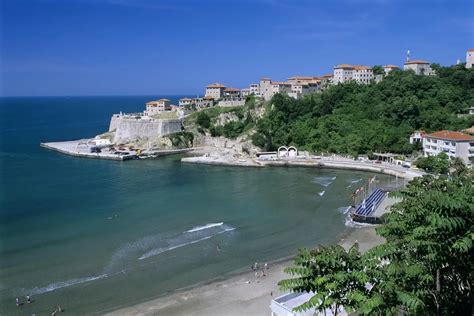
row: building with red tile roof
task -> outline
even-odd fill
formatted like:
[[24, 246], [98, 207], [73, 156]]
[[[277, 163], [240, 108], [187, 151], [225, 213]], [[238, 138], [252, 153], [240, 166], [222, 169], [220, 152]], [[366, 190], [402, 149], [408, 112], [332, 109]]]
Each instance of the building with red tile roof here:
[[425, 156], [435, 156], [442, 152], [446, 153], [451, 158], [457, 157], [462, 159], [467, 165], [471, 165], [471, 161], [474, 157], [474, 136], [455, 131], [443, 130], [424, 135], [423, 140], [423, 151]]

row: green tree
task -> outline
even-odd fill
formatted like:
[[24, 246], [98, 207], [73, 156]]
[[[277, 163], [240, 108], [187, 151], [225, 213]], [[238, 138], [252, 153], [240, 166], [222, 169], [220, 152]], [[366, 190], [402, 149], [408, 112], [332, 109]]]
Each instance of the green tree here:
[[298, 307], [298, 311], [315, 307], [321, 311], [328, 306], [339, 305], [349, 310], [356, 310], [361, 314], [374, 315], [398, 315], [402, 312], [409, 315], [471, 315], [473, 309], [474, 249], [474, 180], [472, 172], [464, 172], [450, 177], [436, 177], [429, 175], [412, 180], [406, 188], [396, 194], [402, 198], [402, 202], [395, 204], [385, 218], [385, 224], [377, 229], [377, 233], [385, 238], [386, 242], [371, 249], [361, 256], [355, 254], [351, 255], [333, 246], [312, 252], [305, 250], [300, 253], [295, 261], [296, 267], [285, 270], [298, 278], [280, 281], [281, 287], [298, 292], [314, 292], [318, 293], [308, 302]]
[[203, 111], [197, 114], [197, 116], [196, 120], [197, 124], [203, 128], [209, 128], [211, 125], [211, 119], [207, 112]]
[[378, 281], [372, 283], [372, 292], [377, 293], [412, 314], [441, 315], [469, 315], [473, 307], [471, 298], [474, 267], [473, 255], [474, 229], [474, 190], [472, 175], [451, 178], [427, 176], [413, 180], [399, 195], [403, 198], [402, 202], [396, 204], [386, 218], [386, 224], [379, 228], [378, 233], [386, 239], [386, 243], [370, 250], [366, 255], [379, 264], [368, 267], [377, 275]]
[[294, 310], [298, 311], [308, 310], [314, 307], [318, 312], [324, 312], [328, 309], [331, 309], [334, 315], [338, 315], [342, 306], [347, 311], [351, 311], [358, 307], [366, 295], [367, 290], [365, 286], [368, 280], [367, 276], [363, 271], [363, 265], [357, 243], [346, 252], [342, 246], [336, 245], [327, 247], [321, 246], [314, 250], [301, 249], [295, 259], [295, 267], [286, 268], [284, 271], [296, 277], [292, 279], [283, 280], [279, 282], [279, 286], [284, 289], [291, 290], [295, 292], [314, 292], [314, 296], [309, 300]]
[[449, 157], [446, 153], [442, 152], [436, 156], [421, 157], [414, 162], [417, 167], [429, 172], [437, 174], [448, 174], [451, 163]]
[[385, 72], [382, 66], [380, 65], [374, 65], [372, 68], [374, 76], [375, 75], [381, 75], [385, 74]]

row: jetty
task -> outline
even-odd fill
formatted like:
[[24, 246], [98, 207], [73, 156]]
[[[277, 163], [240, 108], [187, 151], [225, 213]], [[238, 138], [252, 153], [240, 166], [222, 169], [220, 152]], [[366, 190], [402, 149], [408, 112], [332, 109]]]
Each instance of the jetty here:
[[91, 145], [92, 139], [83, 139], [81, 140], [54, 142], [48, 142], [40, 143], [41, 147], [68, 155], [81, 158], [98, 159], [125, 161], [135, 159], [141, 155], [145, 154], [148, 156], [156, 157], [169, 155], [186, 153], [194, 150], [193, 148], [177, 149], [153, 150], [144, 150], [127, 148], [115, 148], [110, 145], [104, 146]]

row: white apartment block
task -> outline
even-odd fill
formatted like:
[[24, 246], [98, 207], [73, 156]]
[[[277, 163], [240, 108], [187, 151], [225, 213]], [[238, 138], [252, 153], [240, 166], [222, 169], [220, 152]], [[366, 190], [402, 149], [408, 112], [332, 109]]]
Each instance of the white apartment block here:
[[343, 83], [347, 82], [351, 80], [352, 80], [353, 68], [353, 66], [348, 64], [341, 64], [334, 67], [334, 73], [333, 80], [334, 84]]
[[371, 82], [374, 78], [373, 71], [371, 67], [360, 65], [341, 64], [334, 67], [334, 84], [340, 83], [344, 83], [353, 80], [361, 84], [367, 84]]
[[469, 69], [473, 67], [474, 61], [474, 49], [468, 49], [466, 53], [466, 65], [465, 67]]
[[460, 132], [448, 131], [444, 130], [425, 135], [423, 138], [423, 151], [425, 156], [435, 156], [444, 151], [450, 158], [458, 157], [462, 159], [465, 163], [467, 165], [471, 164], [471, 160], [474, 156], [474, 137]]
[[147, 102], [146, 105], [145, 115], [150, 116], [160, 113], [160, 112], [169, 111], [171, 110], [171, 106], [170, 102], [172, 102], [168, 99], [159, 99], [159, 100]]
[[374, 78], [373, 71], [371, 67], [365, 66], [360, 66], [358, 65], [353, 67], [353, 75], [352, 79], [361, 84], [369, 84]]
[[404, 70], [412, 70], [418, 75], [433, 75], [435, 74], [433, 70], [431, 69], [430, 64], [429, 62], [422, 60], [411, 60], [413, 61], [409, 61], [405, 62], [404, 66]]
[[226, 86], [223, 85], [219, 83], [214, 83], [207, 86], [206, 87], [205, 96], [207, 97], [211, 97], [217, 100], [223, 97], [224, 95], [223, 93], [226, 87]]

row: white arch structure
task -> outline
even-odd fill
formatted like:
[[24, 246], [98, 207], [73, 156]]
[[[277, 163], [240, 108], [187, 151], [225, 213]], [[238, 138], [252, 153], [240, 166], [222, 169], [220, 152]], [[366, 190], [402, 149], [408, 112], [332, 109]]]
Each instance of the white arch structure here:
[[298, 151], [296, 147], [292, 146], [287, 147], [285, 146], [280, 146], [278, 149], [277, 154], [279, 159], [280, 158], [288, 159], [296, 158], [298, 154]]

